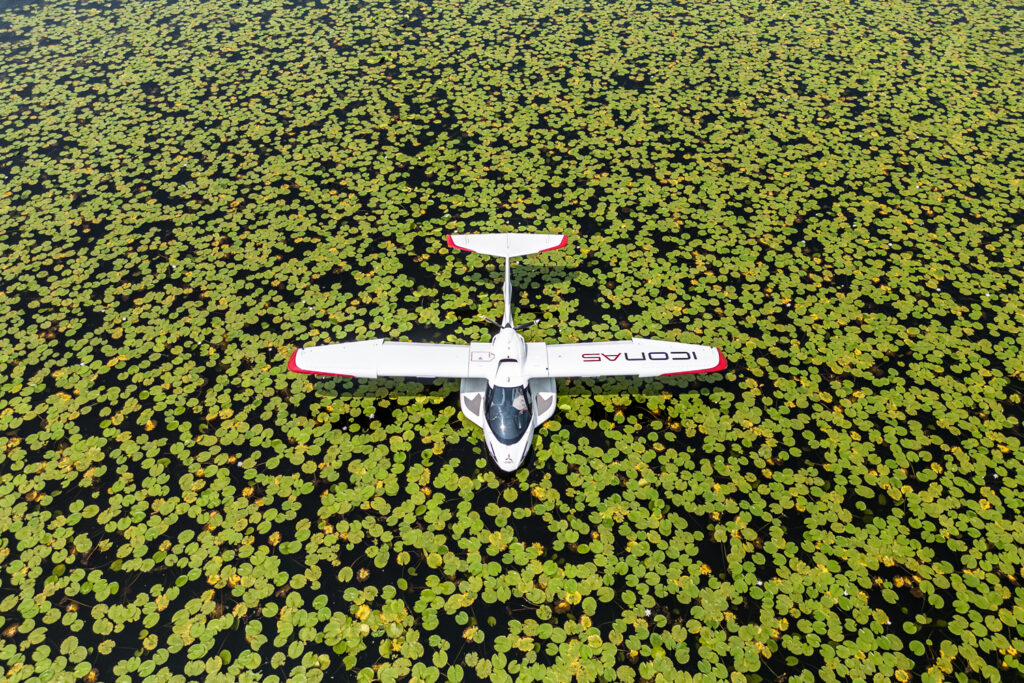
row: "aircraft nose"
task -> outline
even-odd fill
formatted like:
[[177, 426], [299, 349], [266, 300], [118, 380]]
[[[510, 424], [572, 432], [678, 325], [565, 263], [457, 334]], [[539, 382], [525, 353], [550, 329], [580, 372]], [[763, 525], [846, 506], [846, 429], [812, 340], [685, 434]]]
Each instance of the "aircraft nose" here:
[[514, 472], [518, 468], [519, 464], [518, 462], [511, 464], [504, 460], [499, 460], [497, 463], [499, 468], [503, 471], [509, 473]]
[[501, 445], [496, 447], [492, 454], [495, 462], [499, 469], [505, 472], [510, 473], [516, 470], [522, 463], [525, 453], [525, 449], [517, 444], [511, 446]]

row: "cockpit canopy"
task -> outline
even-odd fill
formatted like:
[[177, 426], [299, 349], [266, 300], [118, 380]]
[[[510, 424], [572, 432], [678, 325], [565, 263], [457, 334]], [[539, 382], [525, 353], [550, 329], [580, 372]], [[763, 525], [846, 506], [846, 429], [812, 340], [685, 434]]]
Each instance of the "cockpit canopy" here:
[[486, 419], [493, 433], [499, 442], [505, 445], [510, 445], [518, 442], [524, 435], [531, 422], [530, 402], [528, 394], [523, 386], [503, 387], [498, 386], [494, 387], [489, 386], [486, 392], [485, 403]]

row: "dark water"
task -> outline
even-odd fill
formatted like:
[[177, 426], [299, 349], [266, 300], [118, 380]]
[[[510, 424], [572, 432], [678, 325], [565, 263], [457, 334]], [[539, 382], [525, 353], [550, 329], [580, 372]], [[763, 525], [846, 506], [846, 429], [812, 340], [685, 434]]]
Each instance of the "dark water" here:
[[[967, 643], [955, 623], [983, 593], [919, 582], [940, 573], [959, 577], [989, 561], [983, 580], [1014, 610], [1019, 564], [1004, 541], [1015, 508], [1021, 423], [1016, 228], [1020, 226], [1018, 96], [1020, 28], [1009, 7], [943, 4], [845, 9], [797, 4], [691, 13], [674, 4], [537, 6], [358, 3], [260, 6], [92, 5], [47, 4], [7, 14], [0, 45], [18, 104], [5, 114], [0, 173], [11, 193], [2, 210], [4, 355], [3, 416], [5, 500], [24, 521], [65, 513], [77, 499], [129, 515], [137, 505], [112, 502], [118, 484], [144, 502], [185, 496], [184, 475], [218, 465], [207, 486], [220, 494], [170, 514], [149, 509], [145, 557], [186, 531], [222, 533], [233, 500], [265, 498], [275, 478], [313, 486], [264, 506], [284, 513], [267, 531], [244, 530], [291, 577], [310, 565], [272, 542], [344, 523], [410, 536], [428, 526], [419, 512], [391, 519], [422, 485], [445, 494], [430, 507], [451, 516], [444, 543], [463, 562], [452, 576], [427, 564], [428, 551], [406, 542], [410, 564], [375, 567], [365, 550], [398, 545], [368, 539], [315, 562], [321, 585], [279, 586], [260, 606], [299, 594], [306, 609], [323, 594], [332, 613], [353, 614], [344, 589], [392, 586], [411, 609], [430, 581], [467, 581], [476, 532], [451, 532], [458, 520], [477, 514], [487, 532], [511, 526], [516, 542], [542, 547], [538, 561], [602, 576], [616, 594], [590, 617], [604, 639], [631, 610], [624, 597], [647, 562], [663, 575], [645, 630], [665, 634], [705, 614], [703, 602], [724, 599], [734, 625], [764, 625], [789, 613], [747, 584], [807, 576], [830, 560], [840, 569], [789, 592], [813, 605], [829, 587], [850, 589], [852, 607], [819, 608], [844, 624], [801, 648], [785, 640], [801, 633], [795, 616], [757, 661], [762, 679], [787, 678], [857, 657], [825, 654], [872, 632], [869, 656], [900, 651], [917, 677], [941, 662], [941, 642]], [[457, 383], [315, 381], [309, 389], [284, 373], [285, 349], [354, 337], [397, 336], [417, 341], [483, 340], [489, 331], [471, 320], [500, 309], [500, 274], [493, 264], [439, 251], [446, 232], [498, 229], [568, 231], [570, 248], [545, 263], [526, 259], [513, 270], [520, 319], [543, 319], [528, 341], [595, 339], [620, 331], [721, 345], [731, 365], [725, 376], [658, 381], [573, 381], [558, 384], [573, 409], [555, 415], [564, 430], [542, 430], [523, 474], [502, 480], [489, 469], [476, 430], [441, 410], [458, 407]], [[96, 570], [119, 586], [109, 605], [181, 585], [153, 631], [164, 648], [172, 618], [213, 589], [214, 615], [232, 613], [242, 593], [207, 583], [207, 562], [240, 545], [229, 540], [181, 556], [186, 566], [131, 572], [117, 562], [125, 531], [83, 518], [73, 531], [112, 544], [57, 564], [43, 555], [35, 579], [4, 578], [22, 594], [36, 594], [57, 571]], [[450, 644], [449, 661], [491, 657], [511, 618], [561, 626], [583, 618], [583, 606], [551, 601], [549, 618], [514, 590], [509, 600], [474, 600], [464, 624], [441, 611], [421, 660], [431, 662], [433, 632]], [[250, 612], [218, 633], [210, 653], [259, 651], [263, 672], [287, 676], [297, 661], [272, 664], [279, 621]], [[354, 461], [389, 462], [400, 490], [372, 496], [392, 511], [326, 511], [323, 498], [368, 484], [348, 468]], [[700, 638], [736, 635], [724, 616], [670, 654], [676, 671], [722, 673], [735, 659]], [[137, 443], [138, 453], [100, 459], [91, 481], [52, 474], [66, 449], [91, 437], [107, 452]], [[673, 521], [667, 541], [630, 545], [649, 530], [639, 520], [601, 525], [590, 518], [610, 501]], [[128, 621], [109, 657], [88, 653], [102, 681], [135, 652], [146, 630], [139, 619]], [[614, 558], [634, 558], [625, 572], [564, 541], [564, 525], [581, 533], [609, 531]], [[449, 423], [442, 452], [391, 450], [391, 435], [436, 433], [430, 417]], [[90, 600], [58, 589], [46, 599], [61, 611], [78, 604], [85, 626], [76, 636], [89, 649], [106, 638], [91, 632]], [[697, 599], [670, 587], [671, 551], [701, 572]], [[714, 534], [743, 511], [751, 514], [751, 548]], [[314, 637], [304, 651], [330, 656], [327, 676], [346, 678], [342, 657]], [[617, 647], [615, 666], [648, 662], [653, 641], [643, 636], [639, 654]], [[476, 482], [468, 497], [434, 485], [448, 471]], [[291, 428], [320, 416], [336, 430], [303, 440]], [[1018, 668], [990, 637], [977, 660]], [[357, 427], [388, 455], [358, 451], [344, 435]], [[25, 558], [36, 548], [8, 528], [0, 545]], [[565, 663], [540, 637], [531, 656], [541, 665]], [[356, 657], [357, 669], [379, 663], [377, 634]], [[323, 452], [294, 463], [284, 456], [300, 443], [317, 443]], [[251, 648], [244, 627], [257, 620], [270, 639]], [[658, 13], [673, 39], [655, 39], [645, 27]], [[18, 18], [55, 8], [35, 34]], [[951, 668], [977, 676], [981, 666], [962, 653]], [[497, 554], [501, 574], [525, 569], [522, 560]], [[549, 21], [579, 28], [554, 34], [535, 18], [549, 9]], [[919, 629], [924, 655], [910, 655], [908, 626]], [[58, 647], [69, 630], [57, 623], [47, 629], [47, 642]], [[852, 347], [870, 356], [872, 363], [835, 361]], [[125, 412], [124, 423], [103, 426], [102, 409]], [[639, 443], [647, 485], [627, 455]], [[910, 561], [903, 544], [915, 542], [929, 552]], [[179, 651], [165, 666], [182, 673], [188, 658]], [[462, 637], [473, 624], [485, 633], [480, 645]], [[531, 495], [535, 485], [559, 495], [555, 503]], [[424, 390], [432, 397], [427, 414], [413, 405]], [[15, 458], [11, 439], [25, 439], [28, 453]], [[779, 540], [792, 544], [782, 556], [764, 547]], [[918, 194], [919, 180], [949, 200]], [[802, 511], [792, 505], [791, 489], [808, 500]], [[801, 402], [785, 386], [804, 381]], [[439, 323], [416, 319], [439, 307]], [[250, 428], [232, 432], [239, 414]]]

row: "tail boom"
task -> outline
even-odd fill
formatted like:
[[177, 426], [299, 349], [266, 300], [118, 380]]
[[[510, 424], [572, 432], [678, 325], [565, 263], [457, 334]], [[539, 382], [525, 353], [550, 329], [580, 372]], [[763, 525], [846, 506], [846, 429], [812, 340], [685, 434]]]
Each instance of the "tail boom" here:
[[503, 288], [504, 308], [504, 314], [502, 322], [502, 327], [514, 327], [512, 312], [512, 292], [510, 262], [510, 257], [505, 257], [505, 279]]

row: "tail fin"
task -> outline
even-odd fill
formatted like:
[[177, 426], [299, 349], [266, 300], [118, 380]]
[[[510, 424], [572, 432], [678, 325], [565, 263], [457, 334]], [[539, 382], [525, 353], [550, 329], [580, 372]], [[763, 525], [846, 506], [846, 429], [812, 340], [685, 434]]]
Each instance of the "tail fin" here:
[[450, 235], [446, 238], [449, 246], [467, 251], [501, 257], [510, 258], [557, 249], [567, 244], [567, 236], [563, 235], [508, 233], [495, 233], [493, 234], [476, 234]]

